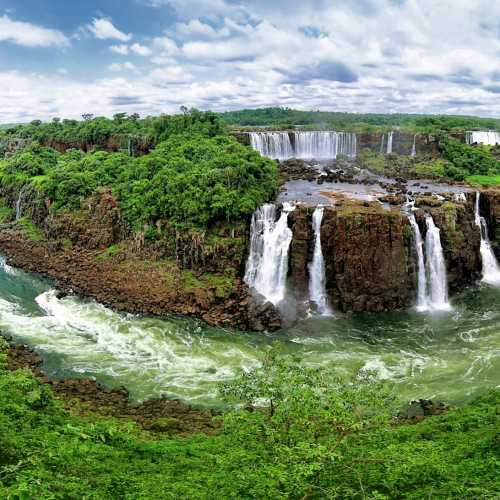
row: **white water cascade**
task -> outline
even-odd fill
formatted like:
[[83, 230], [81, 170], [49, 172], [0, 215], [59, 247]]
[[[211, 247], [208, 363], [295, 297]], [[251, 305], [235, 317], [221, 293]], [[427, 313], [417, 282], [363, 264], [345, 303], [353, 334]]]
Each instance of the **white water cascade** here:
[[500, 285], [500, 267], [497, 261], [490, 242], [488, 234], [488, 227], [485, 218], [480, 216], [480, 192], [476, 192], [475, 209], [475, 224], [479, 227], [481, 236], [480, 250], [482, 262], [483, 281], [490, 284]]
[[429, 309], [427, 293], [427, 281], [425, 265], [424, 250], [424, 244], [419, 227], [416, 221], [414, 214], [410, 213], [408, 217], [415, 236], [415, 242], [417, 255], [418, 275], [417, 305], [418, 311], [425, 311]]
[[249, 134], [252, 148], [260, 152], [261, 155], [274, 159], [282, 160], [294, 157], [294, 151], [290, 139], [289, 132], [253, 132]]
[[417, 303], [417, 310], [421, 312], [432, 311], [447, 311], [451, 310], [451, 306], [448, 300], [447, 279], [445, 262], [440, 239], [440, 230], [436, 227], [432, 218], [430, 215], [426, 215], [426, 220], [427, 232], [424, 244], [420, 229], [413, 213], [409, 213], [408, 217], [414, 233], [417, 256], [418, 276]]
[[335, 159], [339, 155], [344, 155], [352, 158], [356, 157], [357, 149], [357, 139], [355, 133], [328, 131], [303, 131], [299, 132], [251, 132], [250, 135], [251, 146], [265, 156], [270, 158], [282, 160], [291, 158], [306, 159]]
[[29, 188], [29, 184], [24, 184], [20, 190], [17, 201], [16, 202], [16, 215], [15, 220], [17, 221], [21, 218], [22, 214], [22, 203], [25, 195]]
[[394, 132], [392, 130], [388, 135], [387, 144], [386, 154], [391, 154], [393, 151], [393, 136]]
[[440, 238], [440, 230], [435, 224], [431, 216], [427, 213], [426, 218], [427, 231], [425, 244], [427, 261], [428, 293], [428, 302], [430, 310], [445, 311], [451, 310], [451, 306], [448, 300], [447, 280], [444, 256]]
[[321, 227], [324, 209], [323, 207], [317, 206], [312, 217], [312, 224], [315, 236], [315, 243], [314, 247], [313, 258], [309, 265], [309, 273], [310, 277], [309, 286], [309, 294], [310, 300], [316, 307], [317, 312], [322, 315], [327, 316], [332, 314], [328, 301], [326, 289], [325, 267], [321, 241]]
[[414, 138], [411, 153], [411, 157], [416, 157], [416, 140], [417, 136], [415, 133]]
[[283, 203], [282, 211], [280, 217], [276, 221], [276, 206], [271, 204], [266, 204], [256, 210], [252, 218], [250, 251], [246, 267], [246, 272], [244, 278], [249, 287], [254, 289], [267, 300], [275, 305], [279, 304], [286, 296], [286, 282], [288, 271], [288, 258], [289, 248], [293, 235], [291, 230], [288, 226], [288, 216], [295, 208], [291, 203]]
[[500, 131], [491, 131], [467, 131], [465, 134], [467, 144], [474, 144], [474, 143], [486, 145], [493, 145], [500, 144]]
[[381, 139], [380, 150], [380, 154], [383, 154], [384, 152], [385, 136], [385, 134], [382, 134]]

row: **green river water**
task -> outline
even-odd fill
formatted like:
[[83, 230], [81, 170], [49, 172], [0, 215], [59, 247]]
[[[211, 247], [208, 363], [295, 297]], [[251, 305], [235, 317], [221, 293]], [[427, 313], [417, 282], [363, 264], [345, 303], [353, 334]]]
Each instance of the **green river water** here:
[[403, 399], [432, 398], [458, 404], [500, 383], [500, 289], [484, 285], [471, 289], [453, 300], [453, 312], [433, 315], [409, 311], [393, 313], [311, 318], [289, 329], [270, 335], [237, 332], [211, 327], [197, 321], [183, 318], [157, 319], [116, 313], [94, 302], [74, 297], [57, 298], [51, 284], [35, 276], [7, 266], [3, 258], [0, 262], [0, 331], [13, 337], [16, 342], [29, 345], [43, 357], [45, 370], [55, 377], [93, 377], [110, 387], [125, 386], [133, 399], [139, 400], [162, 395], [179, 398], [199, 406], [217, 406], [217, 383], [231, 378], [240, 370], [257, 366], [264, 348], [276, 340], [282, 342], [286, 351], [301, 355], [306, 364], [334, 367], [344, 374], [355, 374], [372, 369], [380, 378], [393, 380]]

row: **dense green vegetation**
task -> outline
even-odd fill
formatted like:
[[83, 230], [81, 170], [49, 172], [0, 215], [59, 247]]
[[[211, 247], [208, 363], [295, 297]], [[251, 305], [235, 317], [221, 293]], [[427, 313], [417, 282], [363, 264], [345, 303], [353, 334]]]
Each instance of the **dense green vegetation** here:
[[500, 128], [500, 120], [495, 119], [463, 116], [441, 116], [406, 114], [365, 114], [317, 111], [304, 111], [281, 107], [270, 108], [250, 109], [222, 113], [223, 120], [234, 126], [251, 126], [290, 127], [301, 125], [329, 128], [339, 130], [364, 130], [379, 127], [391, 128], [400, 127], [417, 131], [428, 132], [436, 130], [455, 131], [482, 129], [491, 129]]
[[[159, 117], [151, 121], [157, 146], [147, 154], [140, 156], [131, 156], [126, 152], [109, 152], [96, 150], [85, 154], [80, 148], [61, 153], [47, 147], [42, 147], [38, 141], [31, 142], [24, 148], [0, 161], [0, 185], [4, 190], [19, 194], [23, 189], [32, 193], [40, 200], [50, 200], [51, 210], [79, 210], [84, 200], [104, 187], [111, 187], [124, 216], [134, 229], [141, 230], [145, 227], [152, 227], [159, 221], [179, 227], [195, 226], [205, 228], [218, 221], [231, 221], [247, 217], [261, 204], [270, 199], [277, 189], [277, 171], [275, 163], [262, 157], [250, 148], [242, 145], [225, 133], [225, 127], [214, 114], [194, 112], [173, 117]], [[53, 126], [65, 133], [72, 131], [73, 125], [58, 123], [30, 125], [21, 131], [31, 138], [43, 140]], [[117, 120], [96, 119], [80, 122], [74, 126], [83, 134]], [[131, 118], [126, 118], [123, 126], [130, 126]], [[100, 142], [95, 135], [92, 140]]]
[[[259, 410], [234, 409], [224, 413], [222, 430], [215, 436], [198, 435], [187, 437], [147, 434], [134, 424], [90, 415], [85, 418], [69, 415], [54, 398], [49, 387], [39, 382], [27, 371], [9, 372], [5, 370], [5, 355], [0, 353], [0, 497], [5, 498], [84, 498], [91, 499], [142, 498], [149, 499], [178, 498], [201, 499], [226, 498], [353, 498], [379, 499], [400, 498], [496, 498], [500, 493], [500, 482], [498, 478], [500, 392], [496, 390], [461, 408], [416, 424], [398, 423], [391, 418], [396, 408], [390, 389], [371, 380], [343, 381], [328, 371], [304, 368], [299, 362], [271, 350], [264, 359], [262, 367], [221, 388], [221, 392], [229, 401], [265, 405]], [[1, 350], [7, 347], [0, 338]]]

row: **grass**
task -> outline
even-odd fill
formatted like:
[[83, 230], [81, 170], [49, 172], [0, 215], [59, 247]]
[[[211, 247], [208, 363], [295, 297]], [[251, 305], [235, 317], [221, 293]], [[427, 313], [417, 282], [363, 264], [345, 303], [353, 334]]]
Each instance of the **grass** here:
[[475, 185], [490, 186], [495, 186], [500, 185], [500, 175], [472, 175], [465, 179], [467, 183]]
[[26, 217], [22, 217], [17, 223], [28, 238], [33, 241], [43, 241], [43, 233], [30, 219]]
[[0, 224], [2, 224], [8, 222], [12, 217], [14, 213], [14, 211], [9, 207], [7, 205], [4, 199], [0, 197]]

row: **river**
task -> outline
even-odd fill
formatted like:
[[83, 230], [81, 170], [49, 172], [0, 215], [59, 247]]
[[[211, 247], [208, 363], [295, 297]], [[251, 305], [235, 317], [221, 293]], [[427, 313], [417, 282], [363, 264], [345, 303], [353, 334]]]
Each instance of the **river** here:
[[159, 319], [117, 313], [92, 301], [70, 296], [59, 299], [50, 282], [9, 266], [0, 259], [0, 330], [18, 342], [30, 346], [43, 357], [45, 370], [53, 377], [93, 377], [109, 387], [125, 386], [133, 399], [140, 400], [162, 395], [179, 398], [198, 406], [218, 406], [217, 382], [230, 379], [240, 370], [257, 366], [264, 349], [274, 341], [282, 342], [284, 351], [300, 355], [307, 364], [333, 367], [343, 374], [353, 375], [372, 369], [380, 378], [393, 380], [402, 399], [434, 398], [458, 405], [489, 388], [500, 385], [500, 290], [485, 284], [464, 293], [452, 301], [453, 311], [436, 314], [424, 314], [413, 310], [380, 314], [365, 314], [350, 316], [312, 317], [291, 328], [270, 335], [229, 331], [186, 318]]

